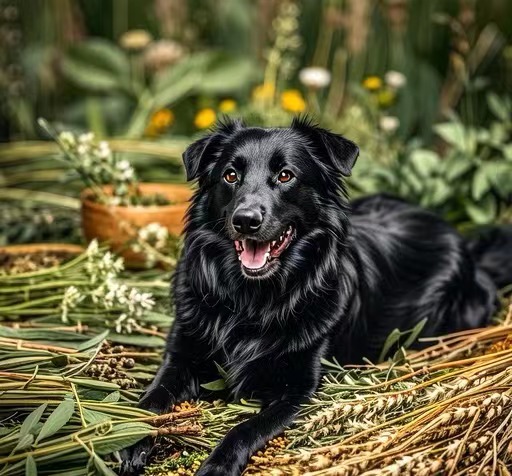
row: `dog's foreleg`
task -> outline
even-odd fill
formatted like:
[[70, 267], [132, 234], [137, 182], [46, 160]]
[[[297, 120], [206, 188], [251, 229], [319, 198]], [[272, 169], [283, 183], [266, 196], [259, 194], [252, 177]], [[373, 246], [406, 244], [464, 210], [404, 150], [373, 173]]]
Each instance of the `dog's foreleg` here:
[[[169, 349], [184, 349], [184, 343], [175, 334], [170, 337], [164, 359], [153, 381], [146, 390], [139, 403], [139, 407], [159, 414], [169, 411], [173, 404], [178, 402], [197, 398], [200, 386], [197, 374], [190, 364], [194, 361], [193, 356], [181, 351], [173, 351]], [[121, 452], [122, 464], [121, 474], [128, 475], [141, 474], [153, 447], [153, 439], [148, 436], [133, 446]]]
[[301, 405], [307, 398], [285, 398], [275, 401], [263, 409], [260, 413], [231, 429], [202, 465], [195, 476], [239, 476], [252, 454], [260, 449], [270, 440], [281, 433], [293, 420]]

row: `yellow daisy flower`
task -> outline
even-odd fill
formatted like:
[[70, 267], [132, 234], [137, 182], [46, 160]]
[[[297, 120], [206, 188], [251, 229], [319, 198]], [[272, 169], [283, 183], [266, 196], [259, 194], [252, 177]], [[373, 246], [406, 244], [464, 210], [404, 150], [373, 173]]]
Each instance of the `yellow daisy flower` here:
[[169, 127], [174, 123], [175, 118], [174, 113], [169, 109], [165, 108], [154, 112], [147, 126], [145, 131], [146, 135], [151, 136], [156, 136], [162, 133]]
[[236, 110], [237, 106], [237, 104], [235, 100], [231, 99], [223, 99], [219, 104], [219, 111], [223, 113], [230, 113]]
[[274, 96], [275, 90], [274, 86], [271, 84], [264, 83], [255, 87], [252, 92], [252, 96], [253, 100], [257, 101], [261, 101], [265, 100], [270, 99]]
[[194, 120], [194, 124], [196, 128], [201, 129], [205, 129], [211, 127], [215, 123], [216, 119], [216, 113], [214, 109], [210, 108], [203, 108], [196, 113]]
[[375, 91], [381, 88], [382, 86], [382, 79], [376, 76], [368, 76], [362, 83], [365, 88], [371, 91]]
[[281, 107], [285, 110], [294, 113], [298, 113], [303, 112], [306, 108], [306, 103], [300, 91], [296, 90], [285, 90], [281, 95]]

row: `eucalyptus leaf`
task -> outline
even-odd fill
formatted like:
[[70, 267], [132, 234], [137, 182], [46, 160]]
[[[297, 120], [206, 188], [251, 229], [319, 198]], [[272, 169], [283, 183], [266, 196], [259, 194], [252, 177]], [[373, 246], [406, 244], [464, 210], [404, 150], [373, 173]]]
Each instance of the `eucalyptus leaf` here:
[[20, 437], [20, 438], [17, 444], [13, 450], [14, 453], [18, 451], [23, 450], [29, 447], [33, 444], [34, 440], [34, 435], [30, 433]]
[[40, 441], [53, 435], [59, 431], [70, 419], [74, 412], [74, 408], [75, 404], [74, 400], [66, 399], [60, 403], [48, 417], [39, 433], [35, 443], [36, 444]]
[[36, 463], [32, 455], [28, 455], [25, 461], [25, 476], [37, 476], [37, 468]]
[[43, 403], [26, 417], [21, 426], [19, 438], [20, 440], [30, 433], [34, 429], [41, 418], [47, 406], [47, 403]]
[[225, 380], [221, 378], [204, 384], [201, 384], [201, 387], [207, 390], [216, 391], [220, 391], [225, 389], [226, 388], [226, 384]]
[[107, 395], [102, 401], [108, 403], [113, 402], [117, 402], [120, 400], [121, 396], [120, 392], [118, 390]]
[[151, 425], [140, 422], [132, 422], [128, 423], [122, 423], [113, 425], [111, 430], [108, 434], [94, 438], [94, 447], [96, 452], [101, 455], [111, 454], [112, 453], [131, 446], [152, 433], [154, 429]]
[[94, 465], [100, 474], [104, 476], [117, 476], [117, 474], [107, 466], [105, 462], [95, 454], [93, 456]]
[[96, 347], [106, 339], [110, 331], [106, 330], [105, 331], [80, 344], [77, 348], [77, 350], [81, 351], [85, 351]]

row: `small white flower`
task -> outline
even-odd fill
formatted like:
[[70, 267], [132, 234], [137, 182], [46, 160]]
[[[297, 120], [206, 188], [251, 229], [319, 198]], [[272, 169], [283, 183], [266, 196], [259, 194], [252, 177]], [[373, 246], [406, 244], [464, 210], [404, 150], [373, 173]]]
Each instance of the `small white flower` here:
[[299, 73], [299, 79], [303, 85], [309, 88], [318, 89], [324, 88], [330, 84], [331, 80], [331, 73], [327, 69], [320, 67], [309, 67], [302, 69]]
[[89, 132], [87, 133], [86, 133], [79, 135], [78, 140], [79, 143], [85, 145], [91, 145], [91, 144], [94, 140], [94, 133], [90, 132]]
[[379, 125], [380, 127], [384, 132], [391, 133], [395, 132], [398, 128], [400, 124], [399, 120], [397, 117], [391, 116], [383, 116], [380, 118]]
[[407, 80], [406, 76], [402, 73], [397, 71], [393, 71], [391, 70], [386, 73], [384, 77], [385, 83], [390, 87], [394, 89], [399, 89], [406, 85]]
[[85, 144], [79, 144], [77, 148], [77, 153], [82, 156], [88, 154], [89, 150], [89, 146]]
[[106, 141], [103, 141], [99, 142], [96, 154], [100, 159], [106, 159], [110, 158], [111, 154], [111, 150], [108, 143]]
[[131, 168], [131, 166], [128, 160], [120, 160], [116, 165], [116, 167], [117, 169], [122, 171]]
[[80, 292], [75, 286], [70, 286], [65, 290], [61, 306], [61, 318], [62, 322], [67, 323], [68, 319], [69, 310], [75, 308], [78, 303], [84, 299], [84, 296]]
[[135, 177], [135, 173], [133, 169], [131, 168], [123, 171], [121, 175], [121, 179], [124, 181], [130, 181]]
[[86, 249], [86, 254], [89, 259], [92, 258], [96, 258], [98, 255], [99, 251], [99, 247], [97, 239], [93, 239], [88, 246], [87, 251]]
[[74, 147], [76, 143], [75, 137], [72, 132], [66, 131], [64, 131], [59, 134], [59, 139], [65, 146], [69, 148]]

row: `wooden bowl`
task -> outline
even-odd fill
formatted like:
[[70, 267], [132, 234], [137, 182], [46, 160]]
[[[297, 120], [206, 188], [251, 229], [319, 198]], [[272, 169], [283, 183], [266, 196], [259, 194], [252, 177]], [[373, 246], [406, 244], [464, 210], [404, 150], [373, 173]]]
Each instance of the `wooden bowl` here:
[[[79, 245], [64, 243], [33, 243], [29, 244], [21, 244], [0, 246], [0, 268], [8, 269], [19, 257], [24, 266], [31, 264], [26, 262], [25, 257], [30, 257], [29, 260], [35, 268], [28, 268], [22, 272], [30, 272], [54, 266], [74, 258], [85, 251], [84, 247]], [[50, 258], [55, 257], [55, 261]]]
[[[123, 206], [107, 205], [96, 202], [92, 199], [92, 190], [86, 189], [82, 192], [81, 197], [82, 228], [85, 238], [89, 241], [96, 239], [101, 243], [107, 243], [113, 251], [124, 258], [126, 266], [134, 268], [144, 267], [146, 260], [143, 254], [134, 252], [129, 245], [137, 235], [138, 229], [155, 222], [168, 229], [169, 233], [173, 235], [179, 235], [183, 232], [184, 219], [192, 193], [191, 188], [184, 184], [173, 184], [141, 183], [138, 187], [143, 195], [152, 195], [157, 194], [165, 197], [172, 203], [168, 205], [156, 206]], [[112, 186], [104, 186], [106, 193], [111, 193]]]

